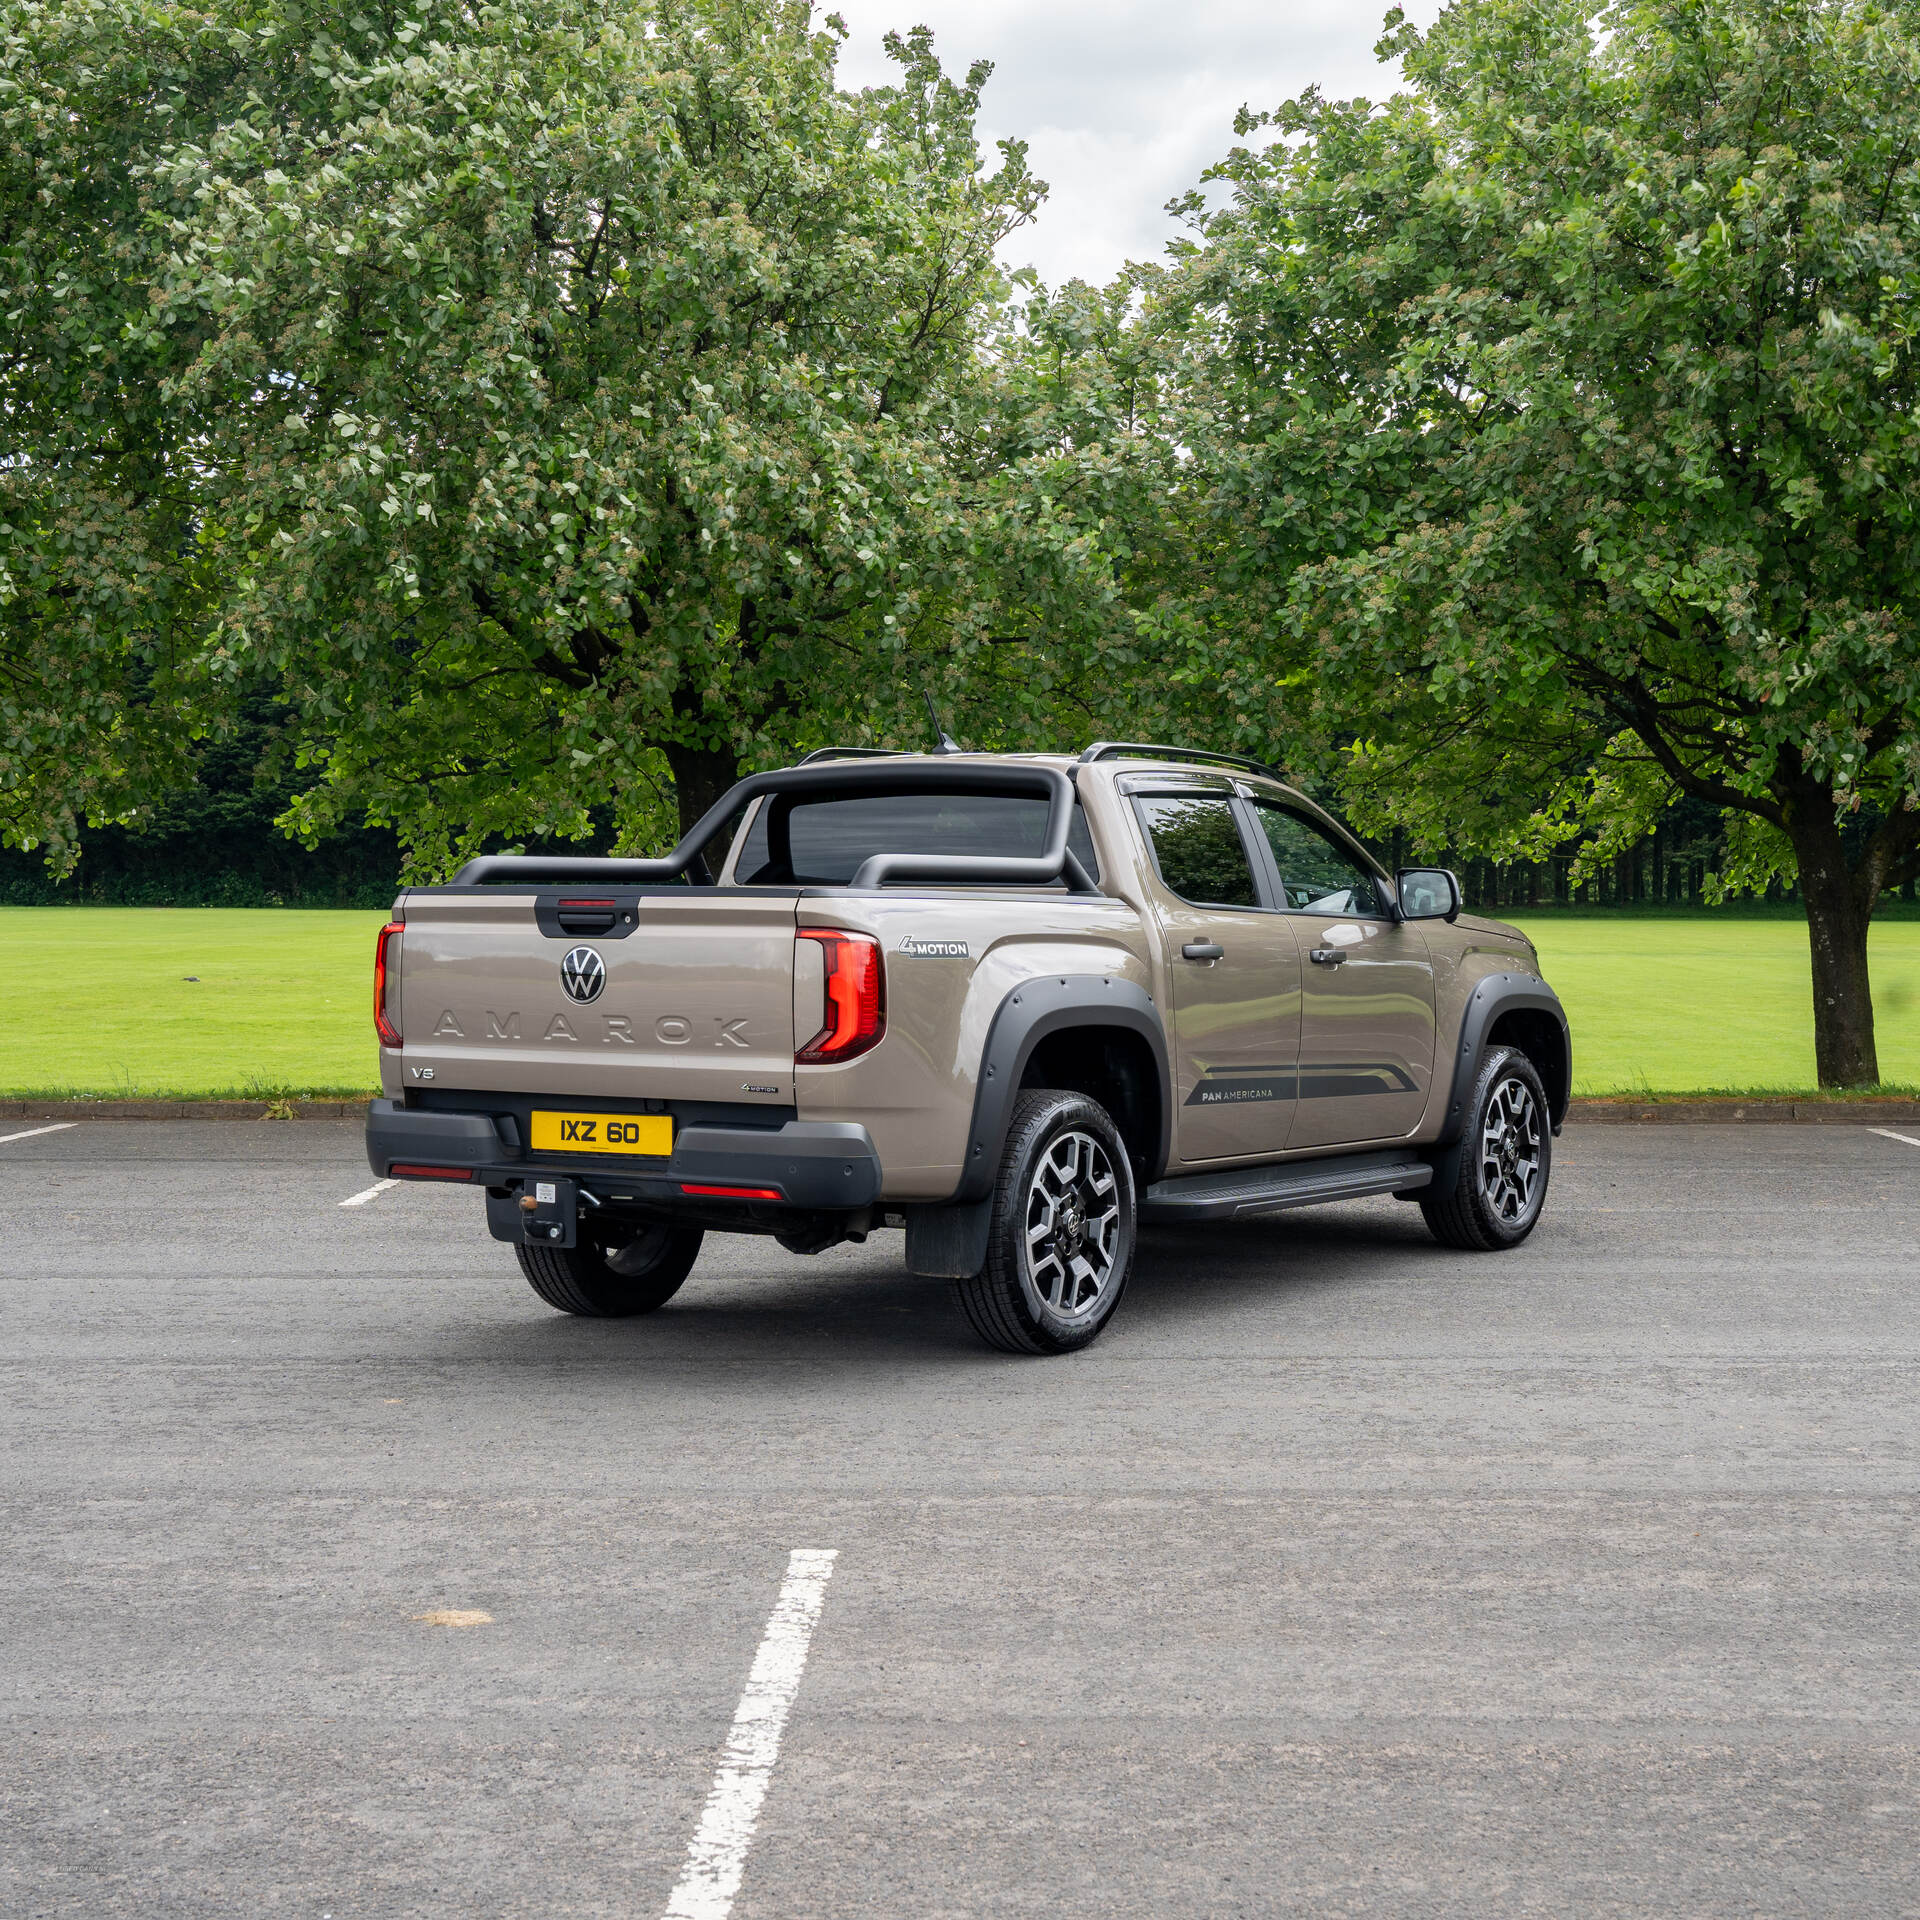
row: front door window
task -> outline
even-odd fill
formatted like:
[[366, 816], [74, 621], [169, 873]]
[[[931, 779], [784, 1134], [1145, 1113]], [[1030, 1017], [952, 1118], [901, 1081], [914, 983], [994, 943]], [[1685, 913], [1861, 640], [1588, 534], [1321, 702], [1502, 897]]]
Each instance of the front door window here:
[[1277, 868], [1282, 897], [1290, 910], [1349, 916], [1384, 917], [1385, 907], [1376, 878], [1306, 818], [1276, 805], [1260, 802], [1254, 808]]

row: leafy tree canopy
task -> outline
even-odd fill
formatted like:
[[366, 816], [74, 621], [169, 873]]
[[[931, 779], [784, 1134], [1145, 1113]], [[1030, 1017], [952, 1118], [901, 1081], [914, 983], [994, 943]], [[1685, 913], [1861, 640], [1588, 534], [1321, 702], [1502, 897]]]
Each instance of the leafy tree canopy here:
[[855, 98], [833, 88], [836, 31], [813, 32], [805, 6], [415, 8], [388, 30], [302, 27], [276, 105], [168, 158], [168, 179], [198, 199], [162, 300], [204, 310], [216, 330], [180, 386], [219, 418], [222, 542], [245, 549], [221, 625], [233, 657], [279, 673], [329, 767], [308, 808], [313, 826], [354, 805], [449, 845], [490, 833], [583, 832], [593, 804], [643, 832], [656, 827], [657, 749], [672, 768], [683, 821], [710, 804], [746, 753], [785, 751], [827, 719], [889, 706], [906, 649], [931, 626], [977, 643], [982, 525], [961, 499], [971, 356], [999, 283], [991, 250], [1038, 198], [1017, 147], [991, 177], [980, 173], [970, 123], [984, 67], [958, 85], [940, 72], [925, 34], [893, 43], [902, 83]]
[[1191, 202], [1203, 239], [1162, 308], [1191, 345], [1190, 395], [1210, 466], [1201, 517], [1222, 557], [1216, 588], [1268, 642], [1274, 668], [1312, 667], [1316, 732], [1349, 745], [1344, 783], [1364, 817], [1531, 858], [1591, 828], [1599, 854], [1644, 832], [1678, 793], [1702, 797], [1742, 821], [1740, 881], [1797, 865], [1813, 937], [1817, 1054], [1823, 1083], [1877, 1079], [1864, 936], [1874, 900], [1920, 860], [1920, 360], [1920, 7], [1860, 0], [1663, 0], [1595, 9], [1563, 0], [1461, 0], [1424, 36], [1391, 15], [1382, 54], [1399, 54], [1413, 91], [1379, 107], [1306, 95], [1274, 116], [1242, 119], [1280, 137], [1215, 169], [1232, 202], [1216, 215]]
[[226, 582], [198, 531], [205, 506], [204, 424], [168, 397], [168, 381], [193, 360], [203, 329], [151, 325], [148, 293], [166, 258], [165, 219], [184, 210], [135, 171], [165, 143], [246, 108], [245, 60], [192, 17], [105, 0], [9, 1], [0, 12], [0, 664], [0, 844], [41, 845], [58, 868], [72, 865], [83, 821], [129, 818], [187, 775], [190, 739], [223, 705], [207, 677], [201, 643]]
[[[166, 555], [162, 613], [111, 603], [99, 617], [121, 704], [82, 709], [69, 688], [84, 655], [70, 615], [14, 624], [10, 665], [46, 651], [58, 666], [40, 701], [39, 767], [57, 717], [122, 754], [137, 712], [165, 712], [167, 753], [251, 685], [284, 699], [311, 780], [289, 823], [311, 837], [354, 815], [397, 825], [427, 871], [485, 839], [602, 834], [625, 846], [671, 837], [751, 762], [843, 737], [924, 737], [923, 686], [960, 700], [999, 739], [1030, 733], [1063, 697], [1055, 640], [1101, 599], [1084, 537], [1055, 527], [1014, 479], [994, 419], [992, 344], [1007, 318], [994, 247], [1040, 199], [1017, 142], [983, 169], [972, 125], [986, 66], [947, 76], [924, 29], [890, 40], [898, 84], [853, 95], [833, 85], [842, 27], [791, 1], [399, 7], [85, 0], [70, 15], [19, 13], [20, 86], [41, 122], [17, 141], [18, 281], [35, 291], [31, 404], [51, 423], [11, 476], [39, 505], [12, 518], [64, 557], [66, 592], [104, 591], [104, 573], [57, 522], [117, 518]], [[58, 437], [72, 387], [105, 352], [114, 395], [168, 448], [166, 515], [116, 468], [95, 483], [77, 436]], [[34, 146], [57, 121], [99, 206], [93, 224], [61, 242], [104, 292], [85, 333], [33, 204]], [[65, 767], [20, 803], [12, 838], [46, 837], [51, 809], [103, 811]], [[201, 707], [152, 681], [178, 655]], [[76, 130], [96, 95], [114, 111]]]

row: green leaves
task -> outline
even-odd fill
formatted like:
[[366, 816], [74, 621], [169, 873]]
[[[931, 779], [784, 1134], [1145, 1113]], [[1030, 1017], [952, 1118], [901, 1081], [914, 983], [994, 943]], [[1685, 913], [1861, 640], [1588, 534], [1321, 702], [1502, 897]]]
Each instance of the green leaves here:
[[[1231, 156], [1214, 174], [1234, 192], [1181, 277], [1213, 502], [1236, 513], [1247, 561], [1237, 588], [1277, 658], [1315, 663], [1320, 727], [1370, 740], [1346, 765], [1354, 797], [1370, 814], [1461, 841], [1548, 816], [1566, 838], [1644, 816], [1643, 787], [1628, 807], [1617, 769], [1650, 766], [1660, 792], [1688, 791], [1783, 826], [1815, 786], [1897, 819], [1911, 807], [1920, 707], [1917, 380], [1910, 312], [1920, 276], [1920, 42], [1902, 16], [1855, 5], [1760, 7], [1733, 0], [1618, 6], [1594, 35], [1582, 9], [1520, 0], [1473, 0], [1422, 35], [1398, 22], [1391, 37], [1416, 92], [1378, 108], [1303, 98], [1272, 117], [1285, 143]], [[1457, 761], [1411, 750], [1464, 729], [1507, 752], [1530, 740], [1535, 774], [1488, 803], [1456, 796]]]
[[[37, 228], [34, 143], [16, 142], [13, 204], [49, 255], [18, 279], [40, 285], [31, 398], [49, 438], [7, 476], [45, 522], [82, 457], [70, 426], [85, 351], [144, 354], [110, 390], [172, 449], [169, 540], [206, 588], [165, 643], [206, 691], [205, 727], [239, 685], [275, 688], [319, 781], [288, 818], [308, 835], [352, 814], [394, 823], [432, 866], [489, 837], [588, 832], [640, 844], [668, 834], [669, 767], [693, 812], [727, 767], [838, 735], [884, 733], [917, 707], [925, 669], [964, 681], [1013, 579], [1073, 570], [1074, 556], [993, 536], [1000, 507], [978, 458], [993, 386], [983, 347], [1004, 290], [993, 249], [1039, 200], [1017, 144], [983, 168], [971, 124], [986, 69], [948, 78], [922, 29], [896, 43], [900, 83], [852, 97], [832, 85], [839, 30], [815, 32], [802, 5], [411, 6], [397, 23], [341, 7], [179, 11], [91, 1], [63, 21], [28, 12], [39, 135], [73, 122], [66, 90], [81, 73], [113, 103], [77, 176], [120, 183], [70, 242]], [[128, 605], [103, 640], [120, 744], [152, 702], [153, 621]], [[49, 755], [64, 697], [49, 685], [18, 737], [45, 788], [18, 818], [71, 822], [75, 786]], [[37, 651], [77, 659], [73, 608], [41, 595]], [[75, 276], [107, 290], [104, 315], [82, 334], [69, 324]], [[136, 513], [123, 475], [115, 512]]]
[[1161, 297], [1161, 321], [1185, 335], [1183, 426], [1201, 475], [1196, 520], [1220, 525], [1221, 585], [1270, 673], [1311, 672], [1309, 723], [1362, 822], [1512, 858], [1578, 840], [1590, 862], [1629, 844], [1681, 793], [1741, 817], [1721, 884], [1754, 885], [1797, 863], [1816, 922], [1822, 1074], [1873, 1077], [1863, 930], [1875, 896], [1920, 861], [1920, 378], [1912, 321], [1920, 275], [1920, 35], [1911, 12], [1844, 0], [1629, 0], [1598, 17], [1561, 0], [1462, 0], [1424, 34], [1395, 19], [1386, 40], [1414, 91], [1379, 106], [1304, 96], [1266, 119], [1283, 137], [1262, 151], [1238, 149], [1209, 176], [1232, 192]]

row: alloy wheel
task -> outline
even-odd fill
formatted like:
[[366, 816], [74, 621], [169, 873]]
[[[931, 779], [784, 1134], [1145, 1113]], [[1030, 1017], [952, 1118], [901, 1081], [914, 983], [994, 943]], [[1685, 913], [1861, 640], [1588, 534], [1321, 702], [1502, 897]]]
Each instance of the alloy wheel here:
[[1503, 1079], [1493, 1088], [1483, 1115], [1480, 1160], [1480, 1187], [1490, 1211], [1505, 1223], [1516, 1226], [1528, 1218], [1540, 1194], [1542, 1170], [1542, 1140], [1539, 1107], [1526, 1083], [1517, 1077]]
[[1044, 1150], [1028, 1187], [1020, 1275], [1030, 1308], [1069, 1322], [1085, 1320], [1099, 1311], [1120, 1267], [1122, 1193], [1105, 1146], [1091, 1134], [1076, 1130], [1060, 1134]]

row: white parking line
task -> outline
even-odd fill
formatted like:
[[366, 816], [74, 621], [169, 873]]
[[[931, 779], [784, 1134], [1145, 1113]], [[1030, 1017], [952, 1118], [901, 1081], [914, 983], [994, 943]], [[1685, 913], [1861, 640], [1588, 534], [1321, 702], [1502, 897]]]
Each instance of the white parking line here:
[[1920, 1147], [1920, 1140], [1911, 1136], [1884, 1128], [1871, 1128], [1870, 1131], [1880, 1136], [1901, 1142], [1913, 1146]]
[[343, 1208], [352, 1208], [366, 1205], [376, 1198], [383, 1192], [400, 1184], [396, 1179], [381, 1179], [368, 1188], [338, 1203]]
[[0, 1144], [29, 1138], [73, 1128], [78, 1123], [57, 1123], [0, 1136]]
[[788, 1568], [734, 1718], [724, 1752], [679, 1881], [666, 1908], [665, 1920], [726, 1920], [736, 1895], [786, 1721], [797, 1691], [837, 1550], [792, 1550]]

